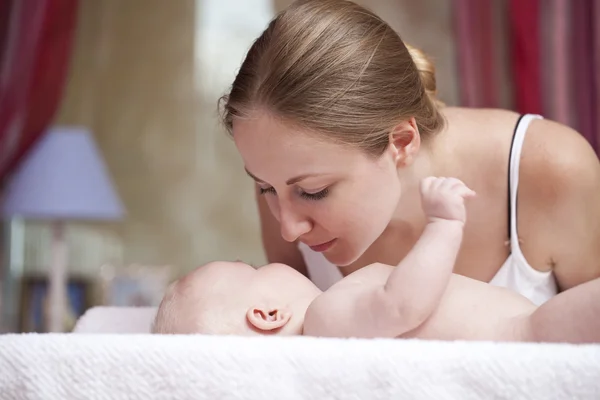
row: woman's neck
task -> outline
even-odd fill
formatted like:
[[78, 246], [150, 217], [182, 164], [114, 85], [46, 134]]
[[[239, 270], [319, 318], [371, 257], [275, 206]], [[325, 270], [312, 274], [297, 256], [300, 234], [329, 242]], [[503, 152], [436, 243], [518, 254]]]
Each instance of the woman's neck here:
[[399, 171], [399, 177], [401, 185], [401, 197], [390, 224], [392, 228], [396, 224], [400, 224], [406, 226], [407, 223], [414, 227], [421, 229], [426, 223], [424, 214], [421, 205], [420, 184], [423, 179], [429, 176], [454, 176], [452, 166], [450, 162], [453, 157], [451, 156], [452, 148], [445, 144], [445, 135], [440, 134], [421, 147], [419, 154], [410, 167]]

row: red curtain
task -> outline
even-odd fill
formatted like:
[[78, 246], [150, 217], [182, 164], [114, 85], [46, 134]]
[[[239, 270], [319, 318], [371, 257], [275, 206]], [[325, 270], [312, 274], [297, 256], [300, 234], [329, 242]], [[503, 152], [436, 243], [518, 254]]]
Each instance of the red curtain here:
[[[462, 93], [461, 105], [473, 107], [494, 107], [500, 103], [498, 82], [503, 81], [496, 71], [504, 69], [510, 71], [507, 81], [511, 94], [511, 108], [521, 113], [537, 113], [572, 127], [581, 133], [600, 155], [600, 0], [453, 0], [458, 54], [459, 78], [459, 87]], [[500, 35], [508, 38], [499, 50]], [[492, 19], [489, 12], [494, 9]]]
[[77, 16], [78, 0], [0, 0], [0, 181], [2, 181], [50, 124], [60, 104], [68, 69]]
[[461, 105], [469, 107], [499, 107], [498, 84], [498, 65], [496, 61], [497, 57], [494, 50], [493, 23], [494, 10], [490, 1], [474, 0], [454, 0], [453, 4], [454, 10], [454, 23], [458, 47], [458, 67], [461, 80]]
[[540, 6], [538, 0], [510, 0], [509, 13], [512, 33], [510, 44], [512, 55], [512, 73], [513, 73], [516, 109], [522, 113], [542, 114], [540, 51]]

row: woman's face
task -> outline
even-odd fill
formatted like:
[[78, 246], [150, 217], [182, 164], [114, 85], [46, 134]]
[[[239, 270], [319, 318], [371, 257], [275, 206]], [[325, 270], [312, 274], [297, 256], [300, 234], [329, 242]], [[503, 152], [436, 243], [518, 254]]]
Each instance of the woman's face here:
[[255, 180], [271, 211], [280, 224], [281, 236], [289, 242], [299, 241], [322, 253], [331, 262], [337, 265], [345, 266], [357, 260], [380, 235], [388, 225], [398, 205], [400, 194], [400, 186], [394, 156], [390, 150], [376, 159], [353, 147], [333, 143], [291, 127], [267, 115], [262, 115], [255, 118], [234, 121], [233, 132], [235, 144], [244, 162], [247, 174]]

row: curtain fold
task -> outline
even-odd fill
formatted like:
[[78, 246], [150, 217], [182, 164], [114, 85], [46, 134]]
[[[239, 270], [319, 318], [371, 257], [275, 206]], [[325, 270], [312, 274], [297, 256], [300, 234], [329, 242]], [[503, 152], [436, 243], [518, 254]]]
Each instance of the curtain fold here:
[[597, 0], [578, 0], [570, 3], [572, 10], [572, 39], [570, 44], [572, 49], [571, 58], [571, 66], [574, 77], [573, 81], [574, 85], [575, 93], [573, 100], [576, 107], [576, 120], [573, 126], [577, 129], [588, 139], [593, 146], [597, 147], [597, 134], [595, 117], [592, 108], [595, 97], [593, 62], [593, 6], [592, 2]]
[[454, 10], [454, 23], [458, 45], [458, 69], [461, 80], [461, 103], [466, 106], [473, 107], [495, 107], [499, 105], [498, 74], [498, 59], [494, 44], [494, 10], [490, 1], [470, 0], [455, 0], [453, 4]]
[[550, 115], [558, 122], [568, 125], [573, 125], [570, 116], [572, 112], [570, 108], [571, 88], [572, 85], [569, 66], [570, 38], [571, 27], [569, 15], [570, 13], [569, 0], [550, 0], [549, 14], [546, 21], [546, 26], [548, 26], [547, 34], [551, 39], [546, 41], [546, 51], [543, 57], [547, 61], [546, 76], [544, 83], [544, 98], [548, 100], [544, 108], [546, 113]]
[[[592, 108], [593, 113], [595, 117], [595, 136], [597, 144], [600, 143], [600, 1], [596, 1], [592, 3], [593, 5], [593, 45], [592, 54], [594, 55], [593, 62], [593, 67], [592, 69], [594, 73], [593, 82], [594, 94]], [[597, 145], [596, 150], [600, 153]]]
[[[490, 81], [501, 82], [498, 74], [507, 64], [511, 70], [507, 82], [511, 99], [509, 107], [520, 113], [536, 113], [572, 127], [581, 133], [599, 154], [600, 143], [600, 1], [592, 0], [509, 0], [505, 8], [499, 7], [496, 0], [453, 0], [454, 10], [455, 34], [458, 52], [459, 87], [461, 91], [461, 105], [471, 107], [497, 106], [498, 84]], [[489, 19], [489, 4], [495, 4], [493, 19]], [[489, 29], [493, 23], [501, 23], [505, 29]], [[497, 35], [505, 35], [509, 39], [504, 42]], [[506, 90], [500, 86], [501, 92]]]
[[2, 0], [0, 7], [3, 15], [0, 19], [0, 181], [4, 179], [11, 170], [51, 122], [59, 106], [67, 73], [76, 22], [78, 0]]
[[509, 9], [511, 32], [510, 44], [511, 48], [513, 81], [515, 96], [515, 107], [518, 112], [542, 114], [540, 54], [541, 45], [540, 38], [540, 5], [538, 0], [510, 0]]

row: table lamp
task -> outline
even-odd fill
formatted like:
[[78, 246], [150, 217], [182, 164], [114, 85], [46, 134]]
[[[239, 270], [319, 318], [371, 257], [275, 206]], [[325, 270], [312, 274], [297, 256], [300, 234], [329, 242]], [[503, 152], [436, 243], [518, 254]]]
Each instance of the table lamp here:
[[3, 194], [2, 212], [4, 217], [19, 217], [26, 219], [50, 221], [52, 230], [52, 258], [48, 276], [49, 332], [62, 332], [67, 303], [67, 275], [68, 255], [65, 234], [65, 223], [69, 221], [115, 221], [123, 218], [125, 210], [114, 188], [102, 158], [89, 131], [85, 128], [71, 127], [52, 127], [40, 138], [9, 178]]

